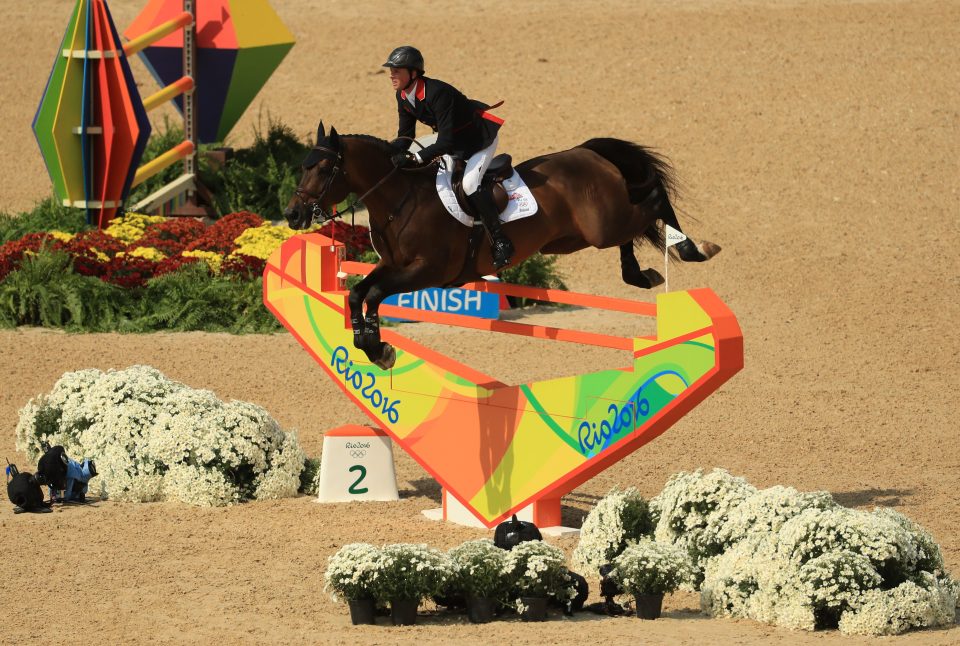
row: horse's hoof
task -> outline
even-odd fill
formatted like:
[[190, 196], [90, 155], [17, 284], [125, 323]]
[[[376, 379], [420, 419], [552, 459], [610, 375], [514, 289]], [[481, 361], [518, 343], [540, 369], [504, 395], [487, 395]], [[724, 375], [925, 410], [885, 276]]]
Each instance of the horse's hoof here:
[[641, 272], [648, 282], [649, 284], [648, 288], [654, 288], [664, 283], [664, 277], [656, 270], [652, 268], [649, 268]]
[[658, 271], [652, 268], [641, 270], [637, 267], [629, 269], [625, 267], [622, 273], [622, 278], [625, 283], [643, 289], [651, 289], [664, 283], [664, 278]]
[[697, 247], [698, 251], [707, 259], [711, 258], [721, 251], [721, 247], [714, 243], [707, 241], [702, 241]]
[[380, 357], [373, 363], [383, 370], [390, 370], [395, 365], [396, 359], [396, 352], [393, 346], [387, 343], [383, 343]]

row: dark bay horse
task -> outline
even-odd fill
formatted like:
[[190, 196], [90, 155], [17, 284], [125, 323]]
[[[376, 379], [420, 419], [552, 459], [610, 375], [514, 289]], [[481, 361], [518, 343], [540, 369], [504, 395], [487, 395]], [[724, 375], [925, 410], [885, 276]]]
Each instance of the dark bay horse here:
[[[354, 192], [368, 209], [373, 243], [381, 258], [371, 273], [350, 291], [349, 304], [355, 346], [364, 351], [370, 361], [384, 369], [392, 367], [396, 355], [392, 347], [380, 340], [378, 309], [383, 300], [392, 294], [473, 281], [495, 271], [487, 238], [483, 240], [473, 259], [467, 262], [469, 229], [450, 215], [438, 197], [435, 185], [436, 165], [397, 172], [389, 158], [398, 151], [387, 142], [367, 135], [339, 135], [333, 127], [327, 135], [321, 122], [316, 145], [309, 156], [298, 188], [284, 214], [293, 229], [300, 229], [334, 217], [328, 210]], [[664, 282], [662, 276], [653, 269], [640, 269], [633, 246], [645, 239], [662, 249], [662, 236], [657, 220], [681, 230], [669, 199], [673, 186], [671, 166], [661, 157], [639, 145], [616, 139], [593, 139], [571, 149], [530, 159], [515, 167], [539, 203], [536, 215], [504, 224], [504, 230], [515, 245], [514, 265], [537, 252], [567, 254], [589, 247], [619, 247], [622, 279], [629, 285], [649, 289]], [[675, 246], [683, 261], [705, 261], [721, 250], [709, 241], [697, 245], [689, 239]]]

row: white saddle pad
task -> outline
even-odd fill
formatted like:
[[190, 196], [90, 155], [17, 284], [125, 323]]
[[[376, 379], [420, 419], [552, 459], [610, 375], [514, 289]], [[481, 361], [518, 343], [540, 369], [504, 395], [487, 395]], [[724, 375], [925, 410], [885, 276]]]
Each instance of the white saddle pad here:
[[[502, 183], [508, 195], [507, 206], [500, 216], [500, 222], [509, 222], [534, 215], [538, 209], [536, 201], [531, 191], [520, 176], [515, 169], [513, 175]], [[457, 199], [451, 184], [452, 172], [453, 162], [449, 156], [444, 156], [444, 162], [437, 171], [436, 184], [439, 197], [450, 214], [464, 225], [473, 226], [475, 221], [473, 217], [464, 212]]]

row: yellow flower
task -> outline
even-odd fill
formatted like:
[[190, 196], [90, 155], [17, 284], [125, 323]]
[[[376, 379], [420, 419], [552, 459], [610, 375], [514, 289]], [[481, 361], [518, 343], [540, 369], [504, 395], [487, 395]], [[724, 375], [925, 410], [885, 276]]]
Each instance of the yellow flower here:
[[132, 213], [127, 213], [123, 217], [112, 220], [110, 225], [103, 232], [119, 240], [128, 244], [133, 242], [142, 237], [146, 228], [153, 224], [162, 222], [166, 219], [162, 216], [150, 216], [142, 214]]
[[118, 253], [117, 256], [122, 256], [127, 255], [135, 257], [139, 257], [158, 262], [164, 260], [167, 256], [159, 250], [153, 247], [146, 247], [138, 246], [132, 250]]
[[239, 235], [234, 241], [239, 247], [231, 253], [231, 257], [243, 255], [266, 259], [285, 241], [298, 233], [286, 225], [275, 226], [268, 221], [261, 226], [249, 228]]
[[219, 273], [224, 257], [220, 254], [214, 252], [198, 250], [192, 251], [185, 251], [180, 255], [187, 257], [197, 258], [206, 263], [213, 273]]
[[76, 234], [72, 234], [56, 230], [48, 231], [47, 234], [62, 242], [68, 242], [74, 238]]

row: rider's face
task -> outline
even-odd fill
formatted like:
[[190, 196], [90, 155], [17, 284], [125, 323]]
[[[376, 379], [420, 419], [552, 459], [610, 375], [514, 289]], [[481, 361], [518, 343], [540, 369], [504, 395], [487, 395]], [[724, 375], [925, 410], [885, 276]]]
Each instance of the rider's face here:
[[389, 68], [391, 82], [394, 90], [402, 90], [409, 84], [412, 77], [411, 71], [405, 68]]

